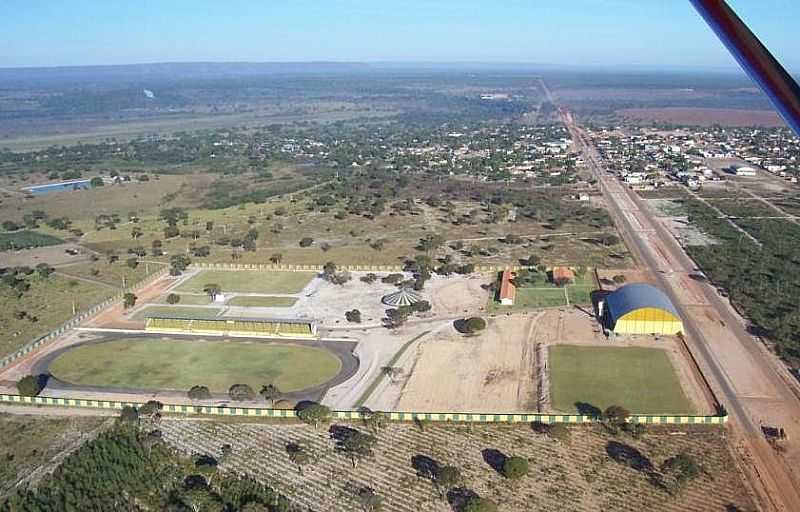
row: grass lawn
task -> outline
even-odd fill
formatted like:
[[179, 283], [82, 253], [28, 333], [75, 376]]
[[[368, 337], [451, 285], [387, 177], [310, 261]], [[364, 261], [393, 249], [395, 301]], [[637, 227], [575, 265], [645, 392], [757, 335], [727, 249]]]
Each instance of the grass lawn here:
[[[205, 294], [178, 294], [180, 298], [179, 305], [206, 305], [211, 304], [211, 300], [209, 296]], [[159, 298], [158, 302], [162, 304], [167, 304], [166, 300], [167, 294]]]
[[150, 389], [164, 389], [187, 390], [194, 385], [205, 385], [215, 392], [226, 392], [232, 384], [247, 383], [257, 391], [265, 384], [272, 383], [283, 391], [294, 391], [322, 384], [336, 376], [341, 367], [341, 361], [332, 353], [320, 348], [257, 342], [124, 338], [117, 340], [79, 347], [61, 355], [50, 366], [51, 373], [61, 379], [75, 384]]
[[621, 405], [634, 413], [647, 414], [694, 414], [694, 409], [682, 390], [666, 351], [659, 349], [632, 347], [583, 347], [568, 345], [550, 347], [551, 395], [553, 410], [573, 413], [577, 410], [576, 403], [584, 403], [603, 410], [610, 405]]
[[565, 306], [566, 302], [565, 292], [563, 288], [549, 287], [538, 287], [534, 288], [517, 288], [515, 298], [515, 302], [513, 306], [504, 306], [491, 297], [487, 308], [489, 312], [502, 312], [541, 308]]
[[281, 297], [259, 296], [237, 296], [227, 300], [227, 305], [231, 306], [250, 307], [289, 307], [294, 305], [297, 301], [297, 299], [292, 297]]
[[224, 292], [259, 293], [298, 293], [317, 275], [313, 272], [271, 271], [228, 271], [204, 270], [179, 286], [177, 290], [185, 292], [202, 292], [206, 284], [218, 284]]
[[132, 318], [136, 320], [143, 320], [149, 316], [170, 316], [178, 318], [208, 319], [217, 317], [221, 313], [221, 308], [209, 307], [200, 308], [175, 306], [162, 306], [150, 305], [136, 312]]

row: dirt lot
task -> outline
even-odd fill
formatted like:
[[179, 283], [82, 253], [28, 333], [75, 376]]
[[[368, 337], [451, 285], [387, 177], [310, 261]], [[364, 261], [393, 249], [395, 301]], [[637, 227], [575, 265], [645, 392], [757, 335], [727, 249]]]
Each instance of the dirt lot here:
[[[289, 497], [304, 510], [364, 511], [353, 499], [353, 490], [368, 486], [383, 498], [383, 510], [395, 512], [448, 512], [461, 509], [457, 498], [472, 493], [493, 500], [501, 511], [653, 511], [713, 511], [752, 510], [746, 487], [732, 459], [727, 444], [727, 432], [722, 428], [650, 428], [640, 441], [627, 436], [613, 437], [598, 426], [570, 427], [571, 441], [564, 444], [532, 431], [529, 425], [425, 425], [423, 430], [412, 424], [391, 424], [379, 431], [373, 456], [363, 459], [354, 469], [349, 457], [337, 452], [326, 425], [318, 429], [298, 424], [238, 424], [164, 419], [159, 426], [167, 443], [187, 454], [208, 454], [219, 457], [221, 447], [229, 442], [233, 453], [221, 466], [221, 470], [247, 474], [270, 485]], [[654, 485], [651, 480], [666, 459], [684, 451], [700, 462], [701, 472], [680, 494], [672, 495]], [[464, 480], [458, 490], [438, 489], [419, 469], [454, 464], [461, 472]], [[530, 461], [530, 473], [515, 482], [502, 477], [495, 468], [508, 456], [522, 456]], [[298, 443], [311, 453], [313, 462], [298, 470], [285, 451], [288, 443]], [[622, 445], [640, 464], [625, 464], [614, 449]], [[363, 430], [361, 423], [339, 426]]]
[[[561, 343], [592, 346], [631, 346], [666, 349], [687, 397], [701, 414], [712, 414], [713, 408], [703, 384], [678, 339], [673, 337], [633, 336], [607, 341], [590, 312], [562, 307], [562, 309], [494, 317], [490, 319], [486, 331], [477, 336], [465, 337], [450, 326], [426, 338], [403, 365], [405, 378], [386, 390], [383, 405], [399, 410], [429, 411], [502, 412], [550, 411], [549, 398], [549, 381], [545, 364], [548, 346]], [[392, 403], [389, 397], [395, 397], [396, 402]]]
[[[28, 249], [24, 250], [0, 252], [0, 267], [28, 266], [33, 267], [41, 263], [47, 263], [54, 266], [77, 263], [89, 260], [89, 253], [86, 249], [71, 243]], [[73, 256], [65, 252], [69, 249], [77, 250], [80, 254]]]
[[659, 122], [685, 125], [708, 126], [714, 125], [731, 126], [755, 126], [778, 127], [786, 126], [784, 122], [776, 112], [769, 110], [749, 110], [679, 107], [669, 107], [665, 108], [635, 108], [618, 110], [617, 115], [632, 121]]

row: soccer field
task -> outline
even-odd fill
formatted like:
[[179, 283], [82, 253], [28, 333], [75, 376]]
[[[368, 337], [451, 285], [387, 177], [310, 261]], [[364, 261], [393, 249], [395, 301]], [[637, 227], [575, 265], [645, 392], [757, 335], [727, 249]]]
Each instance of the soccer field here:
[[224, 292], [293, 294], [301, 292], [306, 285], [317, 275], [313, 272], [277, 271], [238, 271], [204, 270], [180, 285], [177, 289], [178, 292], [203, 292], [203, 288], [208, 284], [218, 284]]
[[646, 414], [693, 414], [695, 410], [683, 392], [666, 351], [659, 349], [632, 347], [589, 347], [566, 345], [550, 347], [549, 352], [552, 408], [560, 412], [576, 412], [579, 408], [576, 404], [581, 403], [603, 410], [611, 405], [621, 405], [633, 413]]
[[301, 390], [322, 384], [332, 379], [339, 373], [342, 363], [334, 353], [319, 348], [297, 345], [236, 341], [216, 341], [151, 338], [124, 338], [116, 340], [81, 346], [63, 353], [51, 363], [49, 370], [55, 377], [70, 383], [83, 385], [156, 389], [186, 390], [195, 385], [206, 385], [213, 392], [226, 392], [231, 385], [239, 383], [247, 384], [257, 391], [264, 385], [272, 383], [285, 392]]

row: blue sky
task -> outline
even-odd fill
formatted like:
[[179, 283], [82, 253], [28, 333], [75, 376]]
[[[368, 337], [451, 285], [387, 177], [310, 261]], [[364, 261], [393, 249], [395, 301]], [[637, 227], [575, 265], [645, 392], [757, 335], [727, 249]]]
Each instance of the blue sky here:
[[[514, 62], [578, 66], [735, 68], [734, 62], [686, 0], [458, 0], [415, 0], [393, 1], [371, 0], [157, 0], [80, 0], [58, 1], [4, 0], [0, 6], [0, 67], [107, 64], [178, 61], [349, 61]], [[729, 0], [732, 5], [777, 57], [794, 72], [800, 69], [800, 0]]]

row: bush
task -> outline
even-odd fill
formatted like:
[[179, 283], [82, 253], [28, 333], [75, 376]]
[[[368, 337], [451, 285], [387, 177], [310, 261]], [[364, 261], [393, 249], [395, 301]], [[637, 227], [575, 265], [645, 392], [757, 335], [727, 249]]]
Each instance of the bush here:
[[511, 479], [518, 479], [527, 475], [529, 470], [529, 465], [528, 460], [522, 457], [513, 456], [506, 459], [503, 465], [502, 472], [505, 477]]
[[199, 385], [197, 385], [190, 388], [187, 394], [190, 399], [195, 400], [200, 400], [212, 398], [208, 387]]
[[166, 302], [169, 304], [175, 304], [179, 303], [181, 299], [180, 295], [172, 293], [170, 293], [166, 298]]
[[309, 237], [305, 237], [301, 239], [299, 243], [300, 247], [308, 247], [312, 245], [314, 240], [312, 240], [314, 239]]
[[479, 317], [472, 317], [465, 320], [464, 325], [468, 333], [475, 333], [485, 329], [486, 325], [486, 321]]
[[19, 394], [23, 396], [36, 396], [41, 392], [44, 387], [44, 380], [40, 376], [28, 375], [19, 380], [16, 385]]
[[230, 387], [229, 391], [229, 395], [231, 399], [235, 401], [239, 401], [254, 400], [256, 395], [255, 391], [247, 384], [235, 384]]
[[357, 323], [361, 323], [361, 314], [359, 310], [358, 309], [354, 309], [350, 311], [346, 311], [345, 316], [348, 322]]

